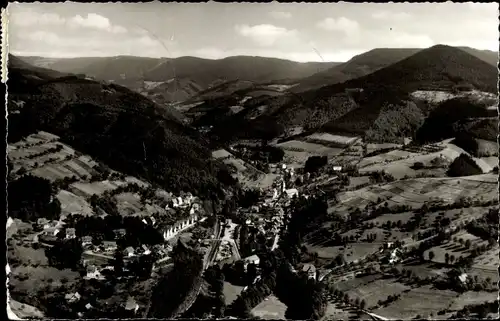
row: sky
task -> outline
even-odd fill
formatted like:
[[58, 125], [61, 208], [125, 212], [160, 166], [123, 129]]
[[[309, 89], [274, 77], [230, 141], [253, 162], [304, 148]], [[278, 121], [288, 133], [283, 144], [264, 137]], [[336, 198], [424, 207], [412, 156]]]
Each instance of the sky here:
[[376, 48], [424, 48], [439, 44], [471, 47], [498, 51], [498, 5], [494, 3], [311, 3], [173, 3], [85, 3], [66, 2], [62, 3], [8, 3], [8, 47], [12, 54], [24, 56], [69, 57], [130, 55], [148, 57], [165, 57], [194, 56], [212, 59], [241, 55], [273, 57], [303, 62], [310, 61], [347, 61], [355, 55]]

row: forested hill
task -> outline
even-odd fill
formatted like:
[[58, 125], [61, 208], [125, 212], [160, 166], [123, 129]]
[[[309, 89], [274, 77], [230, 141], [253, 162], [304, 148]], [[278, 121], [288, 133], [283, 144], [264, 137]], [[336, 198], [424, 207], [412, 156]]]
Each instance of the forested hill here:
[[180, 121], [174, 110], [162, 108], [143, 96], [118, 85], [106, 84], [76, 76], [57, 77], [58, 74], [45, 73], [41, 70], [25, 64], [16, 65], [16, 58], [10, 59], [8, 84], [9, 92], [8, 110], [9, 114], [9, 142], [15, 141], [38, 130], [44, 130], [60, 136], [62, 141], [102, 161], [114, 169], [149, 180], [160, 185], [168, 191], [189, 191], [200, 196], [220, 198], [224, 196], [223, 189], [234, 187], [236, 183], [229, 174], [225, 166], [213, 160], [207, 147], [208, 143], [199, 136], [197, 132], [186, 126]]

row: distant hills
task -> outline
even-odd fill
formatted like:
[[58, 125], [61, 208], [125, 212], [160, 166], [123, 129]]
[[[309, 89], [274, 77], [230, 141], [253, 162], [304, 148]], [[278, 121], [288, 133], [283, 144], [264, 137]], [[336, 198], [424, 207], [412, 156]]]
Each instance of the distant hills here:
[[229, 174], [224, 165], [211, 159], [208, 143], [197, 132], [183, 124], [175, 110], [162, 107], [143, 96], [119, 85], [103, 83], [73, 75], [67, 76], [51, 72], [47, 73], [41, 68], [31, 66], [13, 56], [9, 56], [9, 97], [8, 106], [9, 116], [8, 141], [15, 141], [38, 130], [44, 130], [60, 136], [63, 142], [102, 161], [117, 170], [141, 177], [151, 182], [159, 184], [169, 191], [189, 190], [206, 198], [220, 198], [224, 196], [223, 189], [232, 188], [236, 183]]
[[[284, 133], [289, 129], [298, 126], [310, 131], [319, 130], [364, 135], [368, 132], [379, 140], [394, 140], [400, 135], [412, 136], [434, 106], [411, 97], [410, 93], [418, 90], [443, 91], [458, 93], [473, 90], [491, 93], [497, 93], [498, 72], [496, 67], [459, 48], [442, 45], [438, 45], [427, 49], [420, 50], [404, 59], [364, 76], [300, 93], [288, 94], [284, 96], [254, 99], [244, 102], [245, 109], [236, 114], [217, 118], [221, 123], [212, 131], [216, 139], [237, 136], [263, 138], [275, 137]], [[217, 112], [220, 116], [222, 106], [219, 102]], [[390, 130], [390, 126], [396, 126], [398, 130]]]
[[[298, 85], [290, 90], [297, 93], [322, 87], [328, 85], [344, 82], [348, 80], [358, 78], [372, 73], [383, 68], [391, 65], [422, 51], [422, 49], [416, 48], [377, 48], [356, 56], [346, 62], [333, 67], [321, 72], [319, 72], [300, 81]], [[468, 47], [459, 47], [459, 49], [468, 53], [496, 67], [498, 62], [498, 52], [486, 50], [480, 50]]]
[[65, 58], [21, 57], [27, 62], [40, 67], [50, 68], [60, 72], [85, 74], [98, 80], [113, 81], [145, 94], [149, 97], [155, 97], [162, 102], [181, 101], [193, 96], [199, 92], [229, 81], [241, 80], [262, 83], [297, 80], [327, 69], [338, 64], [331, 62], [322, 62], [300, 63], [282, 59], [246, 56], [237, 56], [214, 60], [191, 57], [181, 57], [172, 59], [164, 58], [150, 58], [126, 56], [119, 56], [115, 57]]

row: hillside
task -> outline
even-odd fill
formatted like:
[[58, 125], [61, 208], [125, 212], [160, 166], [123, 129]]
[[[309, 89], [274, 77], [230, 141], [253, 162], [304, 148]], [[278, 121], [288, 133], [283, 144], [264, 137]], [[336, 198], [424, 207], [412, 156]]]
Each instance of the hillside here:
[[348, 61], [339, 65], [317, 73], [300, 81], [298, 85], [291, 90], [297, 93], [325, 86], [343, 82], [352, 79], [364, 76], [378, 70], [404, 59], [420, 51], [422, 49], [408, 48], [377, 48], [356, 56], [355, 56]]
[[128, 89], [114, 84], [105, 84], [72, 76], [57, 78], [31, 79], [29, 70], [10, 64], [9, 69], [9, 142], [15, 141], [38, 130], [45, 130], [62, 137], [62, 141], [125, 173], [141, 177], [149, 181], [162, 185], [166, 190], [173, 191], [188, 190], [206, 197], [214, 196], [223, 197], [222, 188], [235, 185], [224, 166], [212, 160], [206, 142], [196, 132], [182, 124], [174, 110], [162, 108], [143, 96]]
[[[346, 62], [315, 74], [300, 81], [298, 85], [291, 89], [292, 92], [298, 93], [328, 85], [339, 83], [352, 79], [358, 78], [369, 74], [400, 61], [413, 55], [423, 50], [418, 48], [377, 48], [356, 56]], [[487, 63], [496, 67], [498, 62], [498, 52], [487, 50], [480, 50], [468, 47], [458, 47], [463, 51], [482, 60]]]
[[42, 66], [63, 72], [82, 73], [100, 80], [112, 81], [152, 97], [158, 98], [162, 102], [182, 101], [202, 91], [216, 86], [224, 82], [240, 80], [261, 83], [296, 80], [307, 77], [331, 67], [338, 63], [322, 62], [301, 63], [273, 58], [238, 56], [215, 60], [205, 59], [194, 57], [181, 57], [172, 59], [162, 58], [152, 58], [125, 56], [117, 57], [102, 57], [55, 59], [51, 59], [39, 57], [25, 57], [21, 58], [38, 66]]
[[[255, 136], [261, 138], [254, 128], [265, 128], [277, 135], [281, 135], [288, 129], [299, 126], [306, 130], [322, 128], [326, 131], [359, 134], [364, 134], [370, 130], [373, 137], [394, 139], [399, 135], [412, 135], [434, 107], [412, 97], [411, 93], [418, 90], [433, 90], [449, 92], [451, 97], [472, 89], [489, 93], [496, 93], [497, 72], [495, 67], [458, 48], [439, 45], [421, 51], [396, 63], [365, 76], [344, 82], [297, 94], [291, 94], [280, 97], [255, 98], [245, 102], [245, 111], [228, 118], [213, 131], [218, 137], [245, 136]], [[387, 127], [395, 123], [399, 124], [397, 132]], [[234, 128], [232, 133], [228, 128]]]

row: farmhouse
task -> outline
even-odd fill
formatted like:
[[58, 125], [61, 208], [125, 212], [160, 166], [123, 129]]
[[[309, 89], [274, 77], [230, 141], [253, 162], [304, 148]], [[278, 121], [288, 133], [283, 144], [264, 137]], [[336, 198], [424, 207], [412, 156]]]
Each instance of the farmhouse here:
[[260, 263], [260, 258], [256, 255], [252, 255], [248, 257], [243, 259], [244, 263], [244, 268], [246, 269], [248, 265], [248, 264], [252, 264], [259, 265]]
[[302, 269], [303, 272], [307, 273], [308, 277], [308, 278], [312, 279], [316, 279], [316, 269], [314, 265], [312, 264], [304, 264], [303, 268]]
[[108, 252], [113, 251], [117, 249], [117, 245], [116, 242], [112, 241], [103, 241], [102, 244], [104, 251]]
[[69, 293], [65, 295], [65, 299], [70, 303], [76, 302], [80, 300], [81, 296], [78, 292], [74, 292], [76, 293]]
[[125, 310], [130, 311], [134, 311], [132, 312], [137, 313], [138, 309], [139, 309], [139, 305], [137, 303], [134, 298], [130, 297], [129, 296], [125, 305]]
[[333, 166], [333, 170], [338, 172], [342, 171], [342, 166], [340, 166], [336, 165], [338, 166]]
[[75, 228], [67, 228], [66, 231], [66, 239], [72, 239], [76, 237], [76, 232]]
[[298, 197], [299, 195], [298, 190], [294, 188], [290, 189], [285, 190], [286, 194], [287, 194], [288, 198]]
[[135, 256], [134, 248], [130, 246], [126, 248], [125, 249], [123, 253], [124, 255], [128, 257], [132, 257]]
[[125, 236], [126, 234], [126, 230], [124, 229], [115, 229], [114, 231], [113, 229], [114, 236], [115, 234], [115, 239], [119, 239]]
[[92, 236], [83, 236], [81, 239], [82, 246], [84, 247], [88, 246], [92, 244]]

